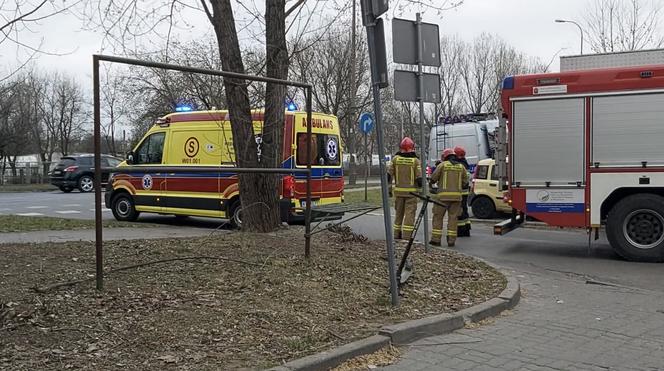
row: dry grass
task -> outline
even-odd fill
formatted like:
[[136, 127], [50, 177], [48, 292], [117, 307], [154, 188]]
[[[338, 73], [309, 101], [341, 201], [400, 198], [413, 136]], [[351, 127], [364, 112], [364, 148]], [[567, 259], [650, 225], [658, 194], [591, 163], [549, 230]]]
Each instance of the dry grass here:
[[105, 291], [97, 292], [91, 282], [43, 293], [34, 292], [34, 287], [89, 277], [94, 273], [94, 244], [83, 242], [47, 244], [0, 245], [0, 369], [77, 369], [208, 370], [269, 367], [374, 334], [381, 325], [443, 312], [451, 312], [494, 298], [505, 286], [504, 277], [487, 265], [449, 251], [438, 250], [426, 255], [419, 249], [414, 249], [415, 272], [403, 292], [402, 305], [395, 310], [389, 306], [385, 253], [382, 244], [342, 242], [334, 234], [323, 234], [312, 242], [312, 260], [304, 260], [302, 232], [298, 228], [271, 234], [261, 235], [241, 233], [222, 234], [204, 238], [118, 241], [105, 243], [106, 270], [139, 263], [196, 256], [217, 257], [174, 261], [148, 265], [106, 275]]

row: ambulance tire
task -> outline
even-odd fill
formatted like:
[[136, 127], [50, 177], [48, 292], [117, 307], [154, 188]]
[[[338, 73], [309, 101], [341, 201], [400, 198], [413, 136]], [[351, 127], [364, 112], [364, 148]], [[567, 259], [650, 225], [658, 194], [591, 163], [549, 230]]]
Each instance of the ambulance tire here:
[[135, 208], [135, 204], [132, 197], [126, 193], [121, 193], [113, 197], [112, 204], [112, 212], [116, 220], [121, 221], [129, 221], [131, 222], [136, 221], [140, 213]]
[[495, 216], [496, 210], [495, 206], [493, 202], [490, 198], [483, 196], [479, 196], [474, 199], [471, 206], [471, 209], [474, 217], [480, 219], [489, 219]]
[[242, 225], [241, 214], [241, 202], [238, 196], [230, 205], [228, 215], [229, 221], [234, 229], [240, 229]]
[[664, 262], [664, 197], [652, 194], [639, 194], [626, 197], [613, 206], [607, 217], [607, 225], [606, 229], [607, 237], [612, 247], [619, 255], [627, 260], [643, 262]]

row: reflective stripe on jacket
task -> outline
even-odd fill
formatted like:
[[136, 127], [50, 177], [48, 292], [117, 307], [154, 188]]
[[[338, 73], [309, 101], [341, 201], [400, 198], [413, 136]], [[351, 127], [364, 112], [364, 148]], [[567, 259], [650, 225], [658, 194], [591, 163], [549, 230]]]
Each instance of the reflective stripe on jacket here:
[[410, 192], [418, 192], [417, 179], [421, 177], [420, 160], [413, 154], [398, 154], [394, 156], [387, 172], [393, 177], [395, 185], [394, 190], [395, 196], [410, 197]]
[[463, 165], [453, 163], [449, 161], [445, 161], [439, 165], [431, 176], [430, 181], [431, 184], [438, 184], [438, 192], [436, 196], [439, 200], [446, 201], [461, 201], [462, 197], [463, 186], [468, 183], [468, 175]]

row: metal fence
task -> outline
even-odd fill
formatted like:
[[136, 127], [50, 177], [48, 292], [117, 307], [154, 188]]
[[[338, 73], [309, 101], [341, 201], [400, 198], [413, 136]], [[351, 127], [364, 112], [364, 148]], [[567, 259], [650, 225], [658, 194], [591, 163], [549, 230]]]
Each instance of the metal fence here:
[[6, 185], [15, 184], [19, 185], [28, 184], [45, 184], [49, 183], [49, 174], [48, 174], [55, 162], [18, 162], [14, 163], [6, 162], [0, 162], [0, 185]]

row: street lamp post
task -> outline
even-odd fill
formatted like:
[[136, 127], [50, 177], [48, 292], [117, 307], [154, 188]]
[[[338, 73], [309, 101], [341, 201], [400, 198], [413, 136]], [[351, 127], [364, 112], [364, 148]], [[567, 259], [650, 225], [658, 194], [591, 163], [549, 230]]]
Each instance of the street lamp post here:
[[557, 23], [570, 23], [576, 25], [579, 29], [581, 38], [580, 53], [582, 56], [583, 54], [583, 47], [584, 33], [582, 27], [576, 22], [571, 20], [557, 19], [554, 21]]

